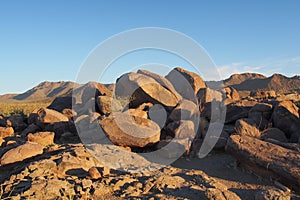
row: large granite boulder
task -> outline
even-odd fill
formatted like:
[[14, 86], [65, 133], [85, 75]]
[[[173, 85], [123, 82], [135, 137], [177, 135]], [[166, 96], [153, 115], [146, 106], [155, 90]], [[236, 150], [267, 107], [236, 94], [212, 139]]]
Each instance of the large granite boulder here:
[[152, 78], [142, 74], [134, 73], [127, 73], [118, 78], [116, 85], [115, 94], [117, 97], [124, 98], [130, 98], [130, 105], [133, 107], [137, 107], [144, 103], [150, 102], [154, 104], [160, 104], [166, 107], [174, 107], [178, 104], [179, 100], [176, 95], [171, 91], [163, 86]]
[[160, 140], [160, 128], [157, 124], [150, 120], [136, 116], [130, 116], [128, 112], [126, 113], [116, 112], [108, 117], [107, 117], [100, 121], [99, 123], [109, 138], [113, 143], [121, 146], [138, 147], [144, 147], [148, 145], [154, 144]]
[[280, 102], [276, 107], [275, 105], [274, 111], [272, 117], [274, 127], [278, 128], [288, 135], [286, 136], [291, 139], [289, 140], [292, 142], [298, 142], [300, 135], [300, 124], [299, 113], [299, 109], [293, 102], [289, 101], [282, 101], [284, 102]]
[[190, 100], [194, 102], [196, 101], [196, 96], [198, 92], [201, 88], [207, 88], [206, 84], [201, 77], [197, 74], [193, 72], [188, 71], [184, 69], [177, 67], [170, 71], [168, 75], [166, 77], [173, 85], [177, 92], [184, 98]]
[[172, 84], [169, 80], [164, 77], [152, 72], [145, 70], [138, 70], [137, 73], [142, 74], [148, 76], [152, 78], [156, 81], [162, 86], [166, 88], [172, 92], [177, 98], [177, 99], [181, 100], [182, 99], [181, 95], [177, 92]]

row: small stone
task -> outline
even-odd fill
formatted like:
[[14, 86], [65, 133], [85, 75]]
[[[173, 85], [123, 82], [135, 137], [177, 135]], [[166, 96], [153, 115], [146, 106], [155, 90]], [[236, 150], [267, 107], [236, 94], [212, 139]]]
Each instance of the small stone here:
[[82, 183], [82, 187], [84, 190], [91, 187], [92, 185], [92, 181], [88, 179], [83, 179], [81, 183]]
[[89, 175], [91, 179], [96, 179], [94, 180], [101, 178], [101, 174], [100, 173], [96, 167], [91, 167], [93, 168], [90, 168], [88, 172], [89, 172]]
[[44, 147], [50, 145], [54, 143], [54, 139], [55, 133], [53, 132], [37, 132], [39, 133], [32, 134], [28, 134], [27, 141], [29, 141], [37, 143]]
[[5, 137], [9, 137], [14, 135], [14, 129], [11, 127], [0, 127], [0, 137], [5, 138]]
[[0, 148], [5, 141], [1, 136], [0, 139]]
[[80, 185], [76, 185], [74, 188], [76, 193], [82, 194], [83, 191], [81, 186]]

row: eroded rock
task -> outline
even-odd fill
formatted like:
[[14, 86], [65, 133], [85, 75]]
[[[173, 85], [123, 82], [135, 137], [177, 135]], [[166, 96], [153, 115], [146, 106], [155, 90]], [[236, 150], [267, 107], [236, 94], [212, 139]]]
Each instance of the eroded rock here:
[[113, 113], [115, 114], [105, 118], [99, 122], [102, 127], [104, 131], [112, 142], [121, 146], [138, 147], [144, 147], [148, 145], [156, 143], [160, 140], [160, 127], [155, 123], [151, 120], [135, 116], [131, 117], [125, 113]]
[[251, 167], [255, 172], [263, 175], [272, 177], [277, 178], [282, 182], [294, 187], [294, 189], [299, 190], [300, 186], [300, 165], [299, 167], [300, 159], [300, 153], [295, 151], [290, 150], [274, 144], [267, 142], [262, 141], [258, 139], [243, 135], [231, 135], [227, 143], [226, 150], [233, 155], [238, 159], [244, 164]]
[[12, 149], [7, 152], [1, 157], [0, 162], [1, 165], [5, 165], [21, 161], [25, 160], [25, 159], [33, 157], [39, 155], [43, 153], [43, 147], [37, 143], [27, 142], [27, 143]]

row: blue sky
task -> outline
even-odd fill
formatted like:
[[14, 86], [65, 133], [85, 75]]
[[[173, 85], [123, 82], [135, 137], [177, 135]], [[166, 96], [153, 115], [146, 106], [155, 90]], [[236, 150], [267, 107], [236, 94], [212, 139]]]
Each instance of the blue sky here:
[[[24, 1], [8, 0], [1, 0], [0, 5], [0, 63], [1, 75], [0, 94], [23, 92], [37, 84], [43, 81], [75, 80], [80, 67], [89, 54], [98, 44], [114, 34], [134, 28], [149, 27], [159, 27], [171, 29], [181, 32], [194, 39], [205, 48], [218, 67], [221, 77], [226, 78], [232, 73], [247, 72], [258, 72], [268, 75], [275, 73], [282, 73], [288, 76], [300, 74], [300, 1], [295, 0], [279, 1], [262, 0], [242, 1], [213, 1], [178, 1], [174, 0], [164, 1], [155, 0], [151, 1], [130, 0], [90, 1], [63, 0], [39, 1], [28, 0]], [[107, 82], [114, 79], [134, 65], [146, 63], [162, 63], [172, 66], [178, 66], [187, 67], [184, 62], [166, 55], [157, 56], [157, 52], [145, 52], [116, 62], [120, 67], [116, 66], [104, 80]]]

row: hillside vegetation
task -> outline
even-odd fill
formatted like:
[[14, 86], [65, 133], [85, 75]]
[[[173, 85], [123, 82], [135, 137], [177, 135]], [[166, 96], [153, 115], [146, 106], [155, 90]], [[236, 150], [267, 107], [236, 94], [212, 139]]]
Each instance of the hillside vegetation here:
[[35, 109], [49, 106], [51, 102], [46, 102], [48, 101], [42, 102], [44, 101], [36, 102], [17, 102], [13, 101], [11, 102], [0, 102], [0, 115], [2, 115], [6, 117], [11, 116], [11, 115], [16, 113], [23, 114], [27, 116]]

